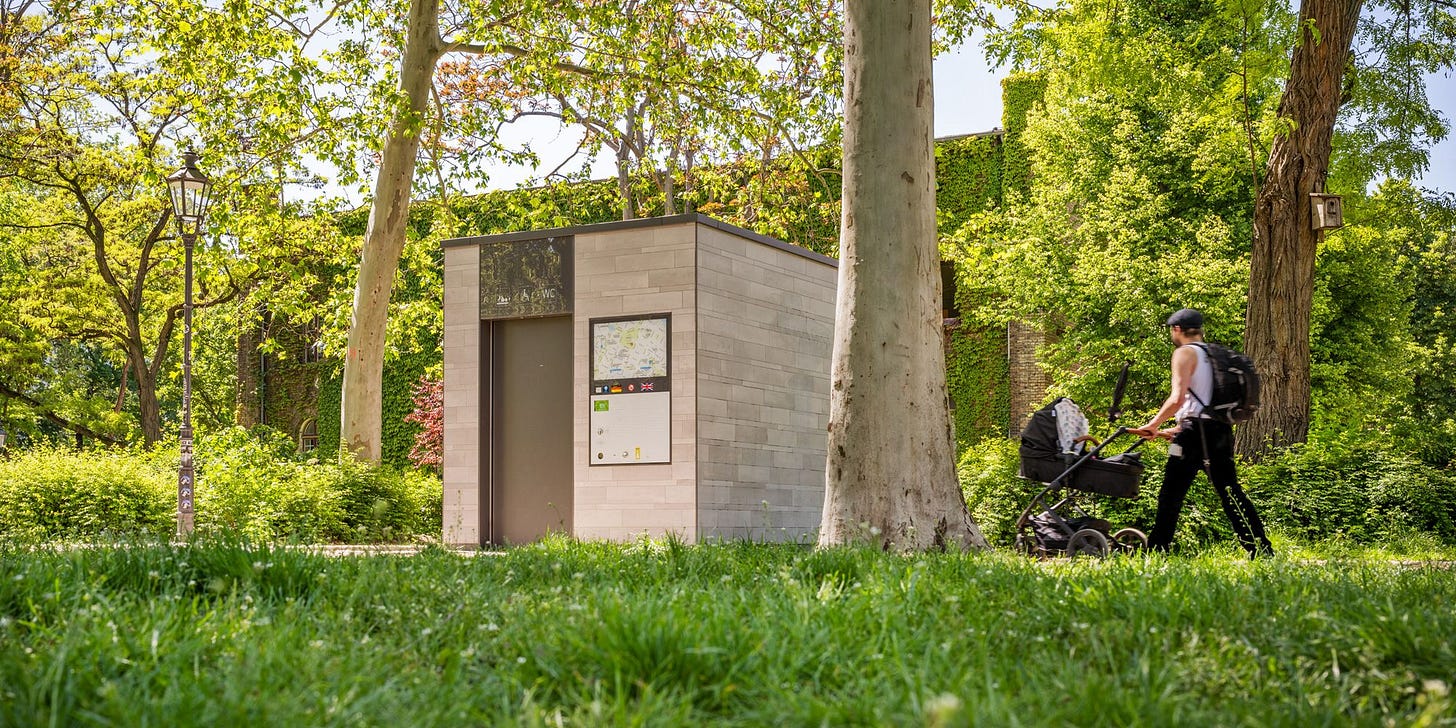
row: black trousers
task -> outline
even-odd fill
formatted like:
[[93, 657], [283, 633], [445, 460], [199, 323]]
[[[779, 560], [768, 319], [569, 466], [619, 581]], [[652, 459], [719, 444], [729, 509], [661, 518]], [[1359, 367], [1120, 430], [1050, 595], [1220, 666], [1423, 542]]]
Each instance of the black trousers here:
[[[1208, 446], [1209, 476], [1239, 542], [1251, 556], [1272, 554], [1272, 548], [1255, 507], [1238, 484], [1233, 451], [1233, 433], [1230, 425], [1210, 420], [1192, 420], [1174, 437], [1159, 494], [1155, 525], [1149, 536], [1149, 548], [1165, 550], [1171, 547], [1179, 518], [1189, 489], [1198, 472], [1204, 469], [1204, 441]], [[1181, 447], [1181, 455], [1172, 455], [1177, 449]]]

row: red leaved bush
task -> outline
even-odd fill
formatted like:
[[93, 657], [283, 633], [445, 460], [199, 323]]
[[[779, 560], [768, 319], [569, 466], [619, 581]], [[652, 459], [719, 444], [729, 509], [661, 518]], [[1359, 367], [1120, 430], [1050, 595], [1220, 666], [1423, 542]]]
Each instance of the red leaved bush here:
[[437, 472], [441, 471], [443, 459], [443, 381], [432, 379], [426, 374], [413, 389], [412, 398], [415, 410], [405, 417], [405, 421], [419, 424], [422, 428], [416, 435], [415, 443], [409, 455], [410, 459], [416, 466], [430, 468]]

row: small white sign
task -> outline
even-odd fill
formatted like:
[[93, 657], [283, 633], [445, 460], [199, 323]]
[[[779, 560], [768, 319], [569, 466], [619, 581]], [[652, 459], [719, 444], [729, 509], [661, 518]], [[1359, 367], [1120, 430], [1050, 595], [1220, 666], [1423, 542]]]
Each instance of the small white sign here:
[[671, 429], [670, 392], [647, 392], [649, 393], [595, 395], [591, 396], [590, 429], [590, 465], [609, 465], [663, 463], [671, 462]]

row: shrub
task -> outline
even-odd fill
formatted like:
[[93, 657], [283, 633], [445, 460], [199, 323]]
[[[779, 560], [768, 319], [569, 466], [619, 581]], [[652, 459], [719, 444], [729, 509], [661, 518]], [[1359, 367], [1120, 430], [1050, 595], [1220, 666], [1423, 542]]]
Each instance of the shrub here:
[[199, 526], [236, 532], [251, 538], [346, 542], [405, 540], [417, 534], [439, 534], [442, 492], [440, 480], [427, 472], [370, 466], [346, 458], [342, 462], [326, 463], [299, 458], [290, 439], [266, 428], [235, 428], [213, 435], [197, 457], [205, 469], [199, 476], [198, 500]]
[[1342, 537], [1364, 542], [1403, 538], [1414, 532], [1430, 533], [1447, 542], [1456, 541], [1456, 474], [1428, 465], [1410, 454], [1392, 450], [1388, 443], [1373, 442], [1353, 436], [1338, 436], [1291, 447], [1275, 457], [1244, 469], [1244, 482], [1257, 493], [1266, 519], [1290, 534], [1313, 540]]
[[412, 399], [415, 409], [404, 418], [406, 422], [417, 424], [422, 428], [416, 433], [414, 446], [409, 454], [410, 461], [418, 467], [430, 468], [439, 474], [443, 463], [443, 408], [444, 385], [442, 380], [431, 377], [427, 374], [420, 379], [413, 392]]
[[[251, 540], [291, 540], [321, 542], [399, 541], [421, 534], [440, 534], [442, 490], [439, 479], [426, 471], [371, 467], [351, 461], [322, 464], [299, 456], [291, 439], [267, 428], [231, 428], [198, 440], [197, 454], [196, 524], [200, 533], [229, 534]], [[0, 538], [17, 540], [92, 539], [123, 535], [168, 536], [175, 525], [177, 451], [175, 445], [147, 451], [114, 451], [32, 450], [0, 463]]]
[[346, 540], [391, 541], [407, 538], [415, 534], [439, 534], [441, 525], [442, 490], [441, 481], [425, 472], [370, 467], [347, 459], [338, 464], [315, 466], [318, 476], [327, 481], [330, 490], [339, 494], [346, 522], [351, 531]]
[[310, 469], [293, 454], [294, 445], [286, 436], [267, 428], [256, 428], [251, 432], [242, 428], [232, 428], [214, 433], [198, 442], [197, 527], [202, 530], [232, 532], [252, 539], [343, 540], [348, 534], [342, 501], [339, 493], [324, 479], [311, 476]]
[[175, 521], [176, 473], [157, 459], [126, 451], [75, 451], [45, 448], [21, 452], [0, 463], [0, 538], [18, 540], [86, 539], [109, 535], [164, 536], [172, 531]]
[[1007, 546], [1013, 543], [1015, 521], [1034, 495], [1042, 488], [1039, 484], [1018, 477], [1018, 440], [994, 437], [985, 439], [967, 448], [958, 462], [958, 475], [960, 484], [972, 516], [991, 545]]

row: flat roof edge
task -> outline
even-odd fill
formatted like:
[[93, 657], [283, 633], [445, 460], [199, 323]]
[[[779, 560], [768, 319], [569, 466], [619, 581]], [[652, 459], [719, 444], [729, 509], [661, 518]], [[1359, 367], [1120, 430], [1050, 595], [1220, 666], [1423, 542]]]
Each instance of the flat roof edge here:
[[838, 262], [835, 258], [712, 218], [700, 213], [687, 213], [676, 215], [597, 223], [546, 229], [448, 239], [441, 242], [441, 247], [446, 249], [544, 238], [597, 233], [692, 223], [700, 224], [769, 246], [797, 256], [837, 268]]

